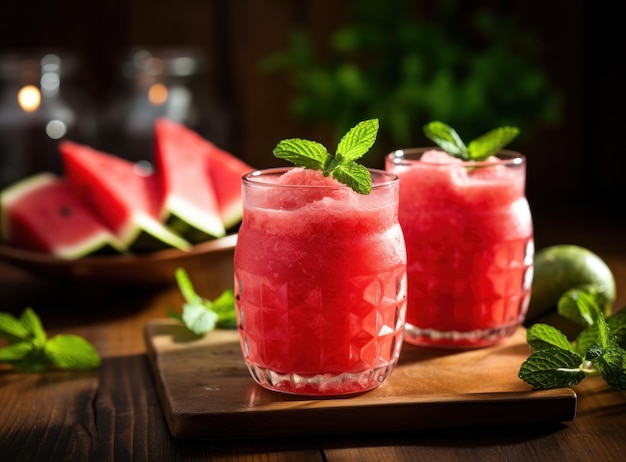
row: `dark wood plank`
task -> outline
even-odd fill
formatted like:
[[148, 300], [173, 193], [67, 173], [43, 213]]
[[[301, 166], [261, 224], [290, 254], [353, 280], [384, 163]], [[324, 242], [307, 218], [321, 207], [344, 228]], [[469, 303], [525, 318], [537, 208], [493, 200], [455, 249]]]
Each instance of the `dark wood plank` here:
[[368, 393], [341, 399], [310, 399], [271, 392], [260, 387], [253, 382], [243, 361], [236, 331], [217, 330], [199, 339], [190, 336], [185, 327], [171, 320], [151, 320], [146, 326], [148, 353], [166, 418], [172, 435], [179, 438], [226, 438], [281, 437], [299, 435], [362, 433], [488, 425], [568, 421], [575, 417], [576, 395], [571, 389], [533, 391], [517, 377], [518, 368], [529, 353], [525, 340], [525, 331], [521, 328], [514, 337], [494, 347], [479, 350], [459, 351], [424, 349], [405, 344], [398, 366], [385, 385]]
[[367, 461], [390, 460], [400, 461], [433, 460], [451, 462], [478, 461], [482, 462], [501, 461], [581, 461], [585, 460], [612, 461], [623, 460], [626, 449], [626, 440], [624, 430], [626, 426], [626, 393], [608, 388], [601, 379], [588, 378], [574, 388], [578, 396], [578, 411], [574, 422], [452, 429], [409, 431], [364, 436], [356, 435], [323, 438], [322, 447], [328, 460], [339, 461]]
[[[0, 461], [171, 461], [196, 460], [229, 461], [320, 462], [323, 457], [316, 439], [279, 440], [190, 442], [173, 438], [168, 429], [146, 357], [142, 330], [148, 319], [165, 317], [167, 308], [178, 309], [182, 306], [182, 297], [176, 286], [156, 291], [134, 290], [82, 290], [77, 286], [58, 286], [38, 282], [0, 263], [0, 294], [7, 311], [19, 314], [25, 306], [33, 306], [42, 318], [50, 336], [60, 333], [81, 335], [91, 341], [104, 359], [98, 370], [87, 372], [51, 371], [35, 374], [16, 373], [7, 366], [0, 366]], [[203, 293], [215, 289], [198, 277], [198, 289]]]

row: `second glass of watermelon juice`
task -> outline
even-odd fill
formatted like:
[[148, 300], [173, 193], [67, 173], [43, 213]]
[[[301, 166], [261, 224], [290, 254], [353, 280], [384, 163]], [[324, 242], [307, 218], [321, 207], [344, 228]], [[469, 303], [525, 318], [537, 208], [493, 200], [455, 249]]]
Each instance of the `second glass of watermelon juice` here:
[[408, 302], [404, 340], [417, 345], [460, 348], [485, 347], [512, 335], [525, 318], [530, 297], [534, 251], [532, 218], [525, 192], [526, 169], [525, 156], [508, 150], [481, 162], [467, 162], [436, 149], [415, 148], [393, 152], [386, 157], [386, 170], [396, 173], [400, 180], [399, 218], [407, 244], [408, 264]]
[[352, 394], [370, 390], [384, 383], [396, 364], [402, 344], [406, 305], [406, 250], [402, 231], [398, 221], [398, 181], [394, 174], [372, 169], [372, 192], [364, 196], [330, 178], [325, 178], [317, 171], [293, 167], [252, 172], [243, 178], [244, 213], [235, 251], [235, 294], [242, 352], [253, 379], [265, 388], [293, 394], [327, 396]]

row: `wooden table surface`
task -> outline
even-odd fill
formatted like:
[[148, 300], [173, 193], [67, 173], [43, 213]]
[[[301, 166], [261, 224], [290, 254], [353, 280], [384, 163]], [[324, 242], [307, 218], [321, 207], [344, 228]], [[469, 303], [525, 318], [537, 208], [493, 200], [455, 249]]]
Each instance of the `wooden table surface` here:
[[[181, 309], [182, 298], [176, 286], [144, 290], [65, 285], [39, 280], [4, 263], [0, 263], [0, 311], [18, 314], [29, 305], [39, 314], [49, 335], [76, 334], [88, 338], [103, 358], [101, 368], [88, 372], [54, 371], [32, 374], [21, 374], [0, 366], [0, 461], [274, 461], [414, 461], [418, 460], [473, 461], [623, 461], [626, 453], [626, 393], [609, 389], [602, 380], [587, 378], [575, 389], [578, 395], [577, 415], [573, 422], [534, 426], [517, 425], [494, 428], [431, 429], [400, 433], [213, 442], [181, 440], [170, 437], [147, 359], [143, 332], [146, 321], [165, 317], [168, 308]], [[618, 285], [617, 308], [626, 305], [626, 227], [596, 220], [579, 227], [563, 221], [560, 226], [537, 228], [537, 247], [558, 243], [575, 243], [592, 249], [606, 261], [614, 272]], [[199, 287], [197, 291], [212, 291], [211, 287]]]

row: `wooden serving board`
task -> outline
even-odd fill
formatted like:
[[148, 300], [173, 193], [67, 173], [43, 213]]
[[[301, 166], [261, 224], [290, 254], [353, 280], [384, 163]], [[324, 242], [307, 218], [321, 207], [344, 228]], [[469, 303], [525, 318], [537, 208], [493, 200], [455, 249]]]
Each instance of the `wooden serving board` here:
[[577, 395], [572, 389], [534, 390], [517, 377], [520, 364], [531, 354], [525, 340], [525, 330], [520, 328], [514, 336], [500, 345], [482, 349], [463, 351], [421, 348], [404, 343], [399, 363], [386, 383], [375, 390], [355, 396], [329, 399], [313, 399], [269, 391], [257, 385], [251, 377], [244, 363], [236, 331], [218, 329], [198, 339], [176, 320], [151, 320], [145, 327], [148, 356], [171, 435], [178, 438], [219, 439], [381, 432], [469, 426], [540, 423], [573, 421], [576, 413]]

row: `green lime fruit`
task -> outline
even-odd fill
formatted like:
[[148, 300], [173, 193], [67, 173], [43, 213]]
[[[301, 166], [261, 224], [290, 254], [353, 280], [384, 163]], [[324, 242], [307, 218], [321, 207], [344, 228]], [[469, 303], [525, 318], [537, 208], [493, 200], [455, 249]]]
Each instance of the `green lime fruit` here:
[[604, 303], [602, 307], [606, 316], [609, 314], [616, 297], [616, 289], [614, 276], [607, 264], [597, 255], [588, 249], [575, 245], [555, 245], [538, 250], [534, 258], [534, 272], [531, 297], [526, 319], [530, 320], [556, 307], [561, 296], [570, 289], [592, 287]]

